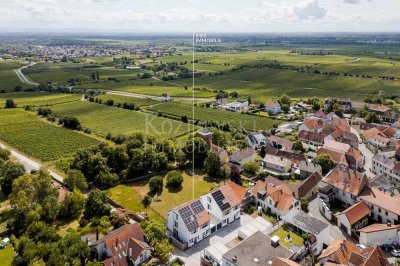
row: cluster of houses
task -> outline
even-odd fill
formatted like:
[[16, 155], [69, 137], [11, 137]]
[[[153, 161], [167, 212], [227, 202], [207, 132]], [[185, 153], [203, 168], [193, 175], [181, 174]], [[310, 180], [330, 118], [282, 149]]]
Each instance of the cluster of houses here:
[[[207, 128], [196, 134], [207, 143], [209, 150], [218, 154], [221, 162], [243, 170], [245, 163], [259, 161], [260, 170], [266, 173], [265, 178], [252, 180], [246, 188], [230, 180], [205, 194], [168, 211], [166, 225], [168, 238], [180, 250], [190, 249], [223, 229], [227, 229], [243, 217], [245, 210], [254, 205], [256, 218], [247, 224], [241, 226], [237, 231], [239, 243], [228, 245], [217, 243], [203, 250], [201, 264], [230, 266], [245, 265], [305, 265], [304, 255], [313, 254], [320, 265], [354, 265], [358, 266], [377, 265], [391, 265], [380, 246], [385, 245], [398, 246], [400, 238], [400, 195], [399, 191], [400, 165], [399, 123], [385, 124], [369, 124], [362, 121], [351, 122], [332, 113], [326, 113], [322, 110], [307, 115], [298, 126], [298, 137], [307, 153], [292, 150], [295, 142], [263, 131], [250, 134], [245, 137], [250, 147], [229, 154], [225, 149], [213, 143], [213, 132]], [[105, 265], [138, 265], [149, 258], [152, 249], [145, 241], [139, 226], [130, 225], [112, 232], [92, 245]], [[284, 226], [299, 235], [308, 235], [303, 247], [288, 247], [280, 243], [284, 240], [273, 234], [277, 226]], [[320, 165], [314, 163], [313, 158], [322, 154], [328, 155], [334, 163], [334, 167], [327, 173], [323, 173]], [[302, 210], [302, 199], [316, 200], [319, 216], [308, 214]], [[337, 101], [345, 111], [361, 107], [354, 102], [339, 98]], [[277, 222], [272, 229], [261, 213], [276, 217]], [[344, 237], [332, 240], [331, 231], [336, 226]], [[371, 110], [376, 110], [383, 119], [387, 110], [370, 105]], [[130, 264], [119, 264], [118, 260], [128, 260]], [[237, 102], [230, 107], [234, 109], [242, 102]], [[332, 98], [327, 98], [325, 104], [329, 104]], [[366, 173], [373, 173], [373, 178]], [[290, 179], [296, 182], [285, 182]]]

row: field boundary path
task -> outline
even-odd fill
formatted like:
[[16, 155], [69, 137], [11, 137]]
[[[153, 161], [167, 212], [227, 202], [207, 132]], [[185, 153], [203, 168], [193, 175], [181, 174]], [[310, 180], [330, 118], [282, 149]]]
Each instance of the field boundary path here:
[[[115, 91], [111, 90], [107, 90], [106, 93], [107, 94], [123, 96], [138, 98], [143, 99], [150, 99], [159, 101], [160, 96], [158, 96], [143, 94], [129, 92]], [[193, 101], [193, 98], [191, 97], [183, 97], [175, 96], [170, 98], [174, 99], [185, 100], [189, 101]], [[195, 101], [210, 100], [210, 98], [194, 98]]]
[[22, 70], [27, 68], [36, 64], [37, 63], [30, 63], [30, 64], [14, 70], [16, 74], [22, 83], [29, 85], [36, 86], [37, 86], [40, 84], [33, 81], [22, 72]]
[[[29, 173], [33, 170], [37, 171], [38, 170], [42, 167], [42, 165], [25, 156], [18, 152], [9, 148], [3, 144], [1, 142], [0, 144], [0, 148], [4, 149], [9, 150], [12, 156], [25, 167], [27, 173]], [[52, 179], [61, 184], [63, 184], [65, 179], [61, 176], [50, 170], [48, 170], [49, 173], [52, 178]]]

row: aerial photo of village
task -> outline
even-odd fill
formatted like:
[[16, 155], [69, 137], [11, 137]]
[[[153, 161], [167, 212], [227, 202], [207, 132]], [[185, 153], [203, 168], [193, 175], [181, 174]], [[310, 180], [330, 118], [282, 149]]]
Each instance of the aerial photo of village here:
[[396, 0], [202, 0], [0, 0], [0, 266], [196, 266], [400, 266], [400, 27], [400, 2]]

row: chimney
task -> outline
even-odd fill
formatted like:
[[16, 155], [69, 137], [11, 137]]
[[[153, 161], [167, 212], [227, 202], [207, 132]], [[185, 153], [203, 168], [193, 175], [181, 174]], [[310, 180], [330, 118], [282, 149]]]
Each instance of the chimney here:
[[387, 223], [388, 228], [389, 227], [391, 227], [391, 222], [389, 220]]
[[129, 248], [129, 255], [131, 258], [132, 254], [132, 248]]

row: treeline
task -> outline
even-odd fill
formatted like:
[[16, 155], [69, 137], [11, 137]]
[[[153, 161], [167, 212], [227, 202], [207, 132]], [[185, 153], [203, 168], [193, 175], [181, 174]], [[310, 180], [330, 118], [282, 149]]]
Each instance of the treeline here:
[[108, 105], [106, 106], [112, 106], [125, 109], [139, 111], [140, 109], [140, 107], [135, 105], [134, 103], [130, 103], [126, 102], [122, 103], [115, 103], [113, 99], [108, 99], [104, 101], [103, 100], [93, 96], [85, 95], [85, 98], [89, 101], [95, 103]]

